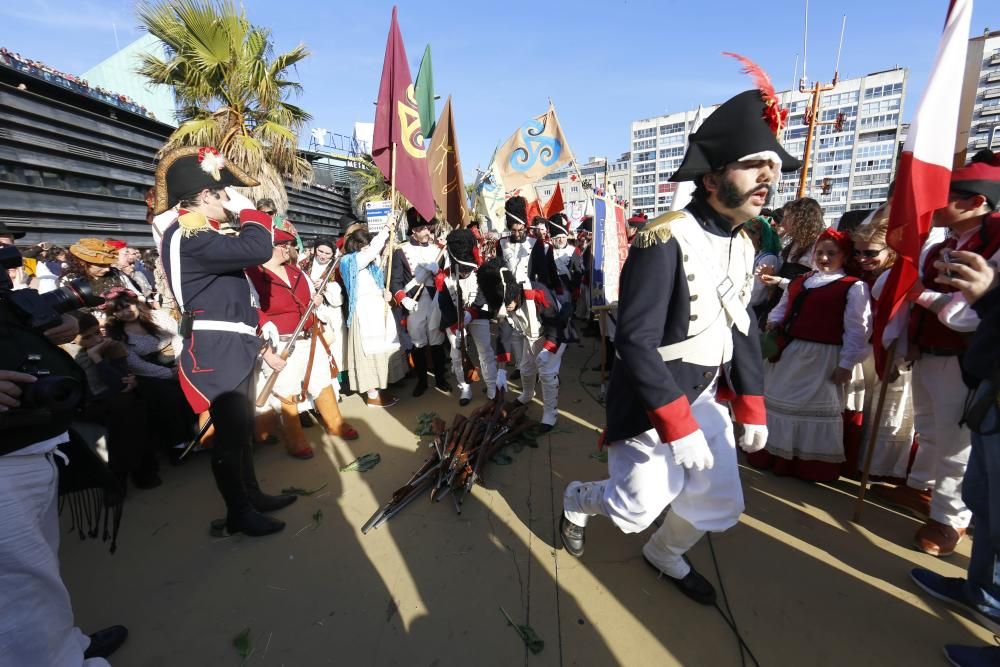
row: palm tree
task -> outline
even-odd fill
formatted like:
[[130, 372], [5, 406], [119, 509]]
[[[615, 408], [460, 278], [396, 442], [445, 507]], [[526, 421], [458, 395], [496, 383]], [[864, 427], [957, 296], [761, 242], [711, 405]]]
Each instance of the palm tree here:
[[146, 29], [166, 45], [167, 59], [144, 54], [137, 72], [154, 83], [172, 86], [177, 99], [179, 127], [168, 139], [162, 150], [191, 145], [212, 145], [251, 175], [257, 175], [261, 185], [252, 195], [272, 198], [280, 210], [287, 210], [287, 196], [283, 184], [286, 177], [297, 187], [312, 180], [312, 166], [297, 153], [299, 131], [311, 116], [302, 109], [287, 101], [289, 94], [302, 92], [300, 84], [287, 78], [289, 70], [310, 54], [302, 44], [287, 53], [274, 56], [270, 30], [252, 25], [243, 10], [230, 0], [145, 0], [138, 5], [137, 12]]
[[[364, 212], [366, 202], [381, 201], [388, 200], [390, 195], [390, 188], [389, 183], [374, 162], [371, 154], [362, 154], [355, 162], [360, 166], [352, 171], [357, 187], [355, 197], [355, 209], [359, 216]], [[397, 190], [394, 210], [404, 210], [410, 206], [407, 201]]]

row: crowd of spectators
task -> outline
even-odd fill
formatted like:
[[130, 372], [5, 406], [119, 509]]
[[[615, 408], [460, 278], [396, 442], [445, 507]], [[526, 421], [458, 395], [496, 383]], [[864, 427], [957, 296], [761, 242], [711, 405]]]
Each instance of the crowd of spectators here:
[[8, 51], [5, 47], [0, 47], [0, 64], [79, 93], [104, 102], [133, 113], [150, 118], [155, 119], [155, 115], [126, 95], [111, 91], [99, 86], [92, 86], [87, 80], [67, 73], [61, 72], [39, 61], [24, 58], [18, 53]]

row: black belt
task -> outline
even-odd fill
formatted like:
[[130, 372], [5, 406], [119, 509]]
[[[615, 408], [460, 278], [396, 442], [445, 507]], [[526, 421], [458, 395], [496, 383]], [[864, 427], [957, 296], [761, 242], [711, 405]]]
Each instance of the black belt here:
[[964, 348], [953, 348], [929, 346], [919, 346], [919, 349], [922, 354], [945, 357], [959, 356], [964, 352]]

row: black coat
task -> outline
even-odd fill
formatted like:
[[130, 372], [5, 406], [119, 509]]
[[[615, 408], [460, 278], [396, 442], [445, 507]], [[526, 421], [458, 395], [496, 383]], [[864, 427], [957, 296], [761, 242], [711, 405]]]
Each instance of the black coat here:
[[[695, 365], [679, 360], [663, 362], [656, 348], [686, 340], [689, 326], [691, 296], [686, 275], [696, 270], [704, 258], [692, 257], [685, 263], [678, 241], [673, 237], [644, 247], [632, 246], [621, 273], [615, 346], [618, 358], [614, 364], [607, 394], [607, 438], [609, 442], [634, 437], [654, 427], [663, 442], [675, 441], [699, 428], [690, 411], [690, 405], [705, 389], [720, 369]], [[723, 366], [723, 377], [719, 379], [720, 394], [731, 394], [736, 421], [755, 424], [766, 424], [763, 403], [763, 367], [757, 328], [752, 325], [746, 336], [733, 327], [733, 359]], [[687, 209], [709, 234], [734, 237], [741, 230], [733, 228], [707, 205], [696, 200]], [[755, 317], [748, 307], [751, 323]]]

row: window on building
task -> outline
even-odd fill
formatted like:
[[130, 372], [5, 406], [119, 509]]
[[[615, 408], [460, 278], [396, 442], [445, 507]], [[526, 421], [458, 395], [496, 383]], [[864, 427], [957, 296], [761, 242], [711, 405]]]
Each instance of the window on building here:
[[884, 113], [897, 110], [900, 108], [901, 98], [895, 98], [869, 102], [862, 105], [862, 113], [865, 115]]
[[633, 151], [645, 150], [655, 148], [656, 144], [656, 139], [644, 139], [646, 140], [637, 141], [633, 143]]
[[685, 141], [685, 135], [681, 134], [675, 134], [677, 135], [672, 135], [660, 137], [659, 141], [659, 145], [661, 148], [670, 146], [683, 145]]
[[682, 122], [678, 123], [674, 123], [666, 125], [660, 126], [659, 131], [659, 135], [664, 135], [671, 134], [684, 131], [686, 123]]
[[646, 128], [633, 131], [633, 139], [642, 139], [651, 137], [655, 137], [657, 131], [655, 127]]
[[887, 84], [880, 86], [876, 86], [865, 89], [864, 98], [865, 100], [874, 99], [896, 95], [900, 95], [902, 92], [902, 83], [897, 83], [893, 84]]
[[899, 113], [890, 113], [864, 117], [860, 120], [860, 129], [862, 132], [872, 130], [881, 129], [898, 125]]

